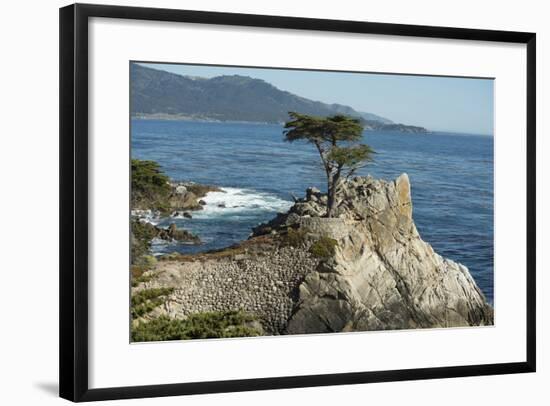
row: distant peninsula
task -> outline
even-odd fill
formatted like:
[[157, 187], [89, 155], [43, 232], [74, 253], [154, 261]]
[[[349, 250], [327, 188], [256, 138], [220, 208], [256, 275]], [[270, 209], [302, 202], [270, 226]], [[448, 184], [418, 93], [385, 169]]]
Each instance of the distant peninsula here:
[[338, 104], [328, 104], [311, 100], [279, 89], [263, 80], [237, 75], [208, 78], [185, 76], [146, 67], [133, 63], [131, 67], [131, 114], [133, 118], [170, 120], [192, 120], [226, 122], [245, 122], [282, 123], [288, 120], [288, 111], [299, 111], [309, 115], [324, 116], [343, 114], [359, 118], [366, 130], [387, 131], [394, 131], [406, 133], [425, 133], [429, 131], [423, 127], [395, 123], [389, 119], [371, 113], [358, 111], [349, 106]]

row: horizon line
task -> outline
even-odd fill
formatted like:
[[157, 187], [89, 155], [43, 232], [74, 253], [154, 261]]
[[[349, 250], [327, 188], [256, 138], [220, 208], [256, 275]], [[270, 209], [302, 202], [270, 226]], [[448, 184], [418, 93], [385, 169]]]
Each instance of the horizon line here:
[[[238, 74], [228, 75], [219, 75], [208, 77], [197, 75], [187, 75], [162, 69], [163, 65], [190, 66], [220, 68], [234, 68], [287, 71], [312, 72], [345, 73], [350, 73], [375, 75], [394, 76], [425, 77], [476, 80], [490, 80], [494, 82], [495, 77], [473, 76], [444, 75], [440, 74], [427, 74], [374, 71], [341, 70], [331, 69], [307, 68], [283, 67], [276, 67], [245, 65], [218, 64], [206, 63], [174, 62], [137, 60], [130, 60], [129, 64], [135, 64], [143, 68], [155, 70], [186, 78], [198, 78], [206, 80], [221, 77], [229, 77], [234, 76], [248, 78], [261, 81], [270, 85], [278, 90], [287, 92], [299, 97], [328, 105], [337, 105], [349, 107], [359, 113], [363, 113], [372, 114], [384, 119], [389, 120], [396, 124], [410, 125], [387, 116], [383, 113], [375, 113], [371, 111], [364, 111], [353, 106], [348, 103], [328, 102], [302, 96], [292, 91], [281, 88], [266, 80], [261, 78]], [[494, 128], [492, 133], [476, 132], [468, 132], [452, 130], [434, 130], [430, 129], [424, 124], [420, 125], [429, 131], [446, 132], [458, 134], [494, 136]], [[142, 64], [155, 65], [155, 67], [145, 66]]]

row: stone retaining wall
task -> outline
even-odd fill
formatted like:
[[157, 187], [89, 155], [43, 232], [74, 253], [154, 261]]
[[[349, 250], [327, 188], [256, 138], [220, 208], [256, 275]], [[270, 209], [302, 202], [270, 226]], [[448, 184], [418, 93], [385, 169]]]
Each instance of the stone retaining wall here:
[[183, 318], [193, 313], [213, 311], [242, 310], [257, 316], [267, 334], [278, 334], [284, 330], [293, 309], [297, 295], [297, 287], [307, 274], [317, 267], [318, 261], [305, 250], [292, 247], [282, 247], [277, 250], [267, 251], [263, 254], [242, 254], [221, 260], [210, 260], [189, 262], [175, 261], [160, 261], [156, 267], [154, 279], [141, 285], [138, 289], [157, 287], [175, 287], [175, 292], [169, 296], [164, 305], [154, 310], [148, 317], [157, 317], [163, 313], [176, 318]]

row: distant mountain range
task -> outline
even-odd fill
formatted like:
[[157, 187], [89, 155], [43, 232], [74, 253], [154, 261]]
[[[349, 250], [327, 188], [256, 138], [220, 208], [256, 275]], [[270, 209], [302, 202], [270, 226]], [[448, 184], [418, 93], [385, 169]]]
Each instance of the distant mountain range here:
[[337, 114], [345, 114], [361, 119], [365, 129], [410, 132], [427, 132], [426, 128], [395, 123], [388, 119], [371, 113], [357, 111], [349, 106], [337, 104], [328, 104], [307, 99], [277, 88], [266, 81], [238, 75], [207, 78], [184, 76], [160, 70], [148, 68], [134, 63], [131, 67], [131, 113], [133, 117], [167, 119], [196, 119], [201, 120], [282, 123], [288, 119], [288, 111], [294, 111], [309, 115], [326, 116]]

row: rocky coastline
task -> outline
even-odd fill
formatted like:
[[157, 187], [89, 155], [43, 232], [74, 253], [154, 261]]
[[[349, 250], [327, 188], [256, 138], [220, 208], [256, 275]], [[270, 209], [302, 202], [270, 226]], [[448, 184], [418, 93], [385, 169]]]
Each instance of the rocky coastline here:
[[201, 244], [200, 237], [180, 228], [178, 229], [175, 223], [171, 223], [165, 228], [154, 225], [163, 217], [178, 218], [192, 218], [192, 212], [202, 210], [206, 203], [203, 199], [209, 191], [223, 192], [223, 190], [216, 186], [199, 184], [194, 182], [190, 182], [168, 181], [169, 192], [164, 196], [155, 196], [154, 199], [139, 199], [132, 204], [131, 215], [132, 221], [137, 221], [144, 224], [150, 229], [146, 231], [155, 238], [167, 241], [175, 241], [196, 244]]
[[[309, 187], [304, 198], [297, 199], [292, 207], [269, 222], [255, 227], [249, 239], [226, 249], [193, 255], [170, 254], [161, 257], [140, 274], [132, 289], [132, 295], [153, 291], [168, 292], [148, 310], [134, 320], [134, 325], [144, 325], [158, 319], [185, 320], [197, 314], [230, 311], [251, 315], [261, 326], [261, 334], [271, 335], [474, 326], [493, 325], [493, 310], [465, 266], [437, 254], [430, 245], [422, 240], [413, 221], [409, 177], [404, 173], [393, 181], [376, 180], [370, 177], [356, 177], [344, 183], [340, 189], [334, 218], [326, 218], [326, 196], [317, 189]], [[200, 210], [201, 191], [208, 192], [207, 188], [190, 188], [189, 184], [171, 183], [171, 209], [185, 211]]]
[[154, 198], [139, 198], [132, 202], [131, 216], [143, 219], [153, 219], [168, 215], [172, 217], [182, 216], [187, 217], [192, 216], [191, 211], [202, 210], [206, 203], [203, 199], [209, 191], [223, 192], [223, 190], [217, 186], [201, 184], [189, 181], [173, 181], [171, 180], [166, 183], [169, 191], [165, 196], [154, 196]]

